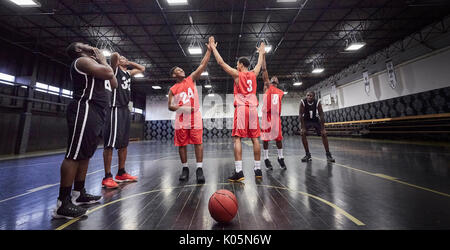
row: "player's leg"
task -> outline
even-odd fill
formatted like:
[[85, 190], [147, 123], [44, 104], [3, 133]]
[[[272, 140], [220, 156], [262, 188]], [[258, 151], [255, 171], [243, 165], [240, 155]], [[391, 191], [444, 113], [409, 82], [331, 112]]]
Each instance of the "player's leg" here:
[[264, 159], [265, 165], [268, 170], [272, 170], [273, 168], [273, 167], [269, 159], [269, 141], [263, 141], [263, 147]]
[[197, 166], [196, 171], [197, 183], [203, 183], [205, 182], [205, 178], [203, 174], [203, 168], [202, 170], [203, 162], [203, 144], [194, 144], [195, 153], [196, 159], [196, 164]]
[[242, 151], [241, 138], [238, 136], [233, 136], [234, 147], [235, 167], [235, 172], [232, 176], [227, 179], [230, 181], [240, 181], [244, 180], [244, 178], [242, 166]]
[[125, 169], [125, 164], [127, 156], [127, 149], [129, 142], [129, 138], [130, 122], [131, 118], [130, 113], [128, 107], [117, 108], [118, 124], [117, 126], [118, 130], [115, 145], [118, 151], [118, 170], [117, 174], [115, 178], [117, 182], [135, 182], [138, 180], [137, 176], [133, 176], [127, 173]]
[[332, 156], [329, 150], [329, 146], [327, 136], [325, 129], [324, 128], [322, 132], [321, 130], [321, 135], [323, 144], [326, 152], [327, 161], [331, 162], [335, 162], [335, 160]]
[[262, 172], [260, 166], [260, 158], [261, 154], [260, 147], [259, 138], [251, 138], [253, 144], [254, 158], [254, 167], [255, 177], [258, 178], [262, 178]]
[[[305, 151], [305, 156], [300, 160], [303, 162], [307, 162], [312, 160], [311, 155], [309, 151], [309, 149], [308, 142], [306, 137], [307, 133], [306, 131], [302, 131], [301, 134], [302, 143], [304, 147]], [[308, 129], [307, 125], [305, 125], [306, 130]]]
[[106, 188], [117, 188], [118, 186], [118, 184], [113, 180], [113, 176], [111, 172], [112, 157], [113, 153], [113, 148], [111, 147], [105, 147], [103, 153], [104, 168], [105, 172], [105, 176], [102, 181], [102, 186]]
[[72, 192], [72, 202], [76, 205], [88, 204], [92, 204], [98, 202], [102, 199], [102, 196], [98, 196], [92, 195], [87, 193], [85, 189], [85, 181], [87, 173], [89, 162], [89, 157], [88, 159], [84, 159], [79, 161], [79, 164], [78, 169], [75, 176], [74, 185], [74, 189]]
[[106, 109], [106, 120], [104, 129], [103, 133], [104, 141], [104, 147], [103, 156], [105, 175], [102, 181], [102, 187], [109, 188], [117, 188], [118, 184], [113, 180], [113, 176], [111, 172], [112, 157], [113, 153], [113, 148], [112, 146], [115, 141], [116, 135], [115, 131], [118, 131], [115, 128], [116, 124], [115, 121], [116, 117], [114, 116], [115, 112], [114, 113], [115, 107], [110, 107]]
[[283, 150], [282, 140], [276, 140], [277, 151], [278, 153], [278, 158], [277, 158], [281, 168], [284, 169], [286, 169], [286, 166], [284, 161]]

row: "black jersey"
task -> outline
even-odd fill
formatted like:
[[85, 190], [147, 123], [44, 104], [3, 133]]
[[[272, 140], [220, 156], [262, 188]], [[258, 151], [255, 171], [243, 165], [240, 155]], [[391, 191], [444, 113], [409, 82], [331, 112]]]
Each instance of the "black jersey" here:
[[108, 106], [108, 98], [107, 93], [105, 90], [106, 85], [105, 80], [99, 79], [85, 73], [81, 71], [76, 67], [76, 63], [79, 58], [72, 63], [70, 70], [70, 75], [73, 87], [73, 100], [79, 102], [83, 104], [87, 104], [97, 106], [103, 109]]
[[118, 83], [118, 87], [112, 91], [111, 104], [112, 107], [127, 107], [131, 99], [131, 76], [129, 72], [128, 71], [124, 71], [118, 67], [117, 66], [115, 74]]
[[319, 121], [319, 117], [318, 106], [320, 101], [314, 100], [313, 103], [308, 103], [308, 102], [306, 98], [301, 100], [301, 101], [304, 107], [304, 111], [303, 115], [305, 122], [317, 122]]

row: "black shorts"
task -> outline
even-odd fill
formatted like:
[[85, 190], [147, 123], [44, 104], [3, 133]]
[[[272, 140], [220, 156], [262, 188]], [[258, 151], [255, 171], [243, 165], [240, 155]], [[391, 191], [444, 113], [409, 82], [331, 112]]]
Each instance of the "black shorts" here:
[[319, 121], [315, 122], [316, 121], [313, 121], [309, 122], [305, 122], [306, 135], [308, 135], [308, 130], [313, 129], [314, 129], [317, 135], [317, 136], [321, 136], [321, 125]]
[[131, 115], [128, 107], [110, 107], [106, 109], [106, 114], [107, 122], [105, 123], [104, 144], [104, 148], [112, 147], [117, 149], [126, 148], [129, 143], [129, 133], [130, 129]]
[[85, 160], [91, 158], [95, 152], [101, 139], [104, 126], [105, 112], [104, 108], [101, 107], [92, 103], [73, 101], [68, 106], [66, 115], [68, 126], [68, 144], [65, 158], [73, 160]]

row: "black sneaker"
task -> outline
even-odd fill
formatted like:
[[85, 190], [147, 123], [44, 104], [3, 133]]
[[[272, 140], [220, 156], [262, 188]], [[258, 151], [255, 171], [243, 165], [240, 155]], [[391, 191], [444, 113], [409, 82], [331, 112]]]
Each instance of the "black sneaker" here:
[[260, 179], [262, 179], [262, 173], [261, 169], [258, 169], [254, 170], [255, 174], [255, 178]]
[[279, 163], [281, 168], [285, 170], [287, 168], [284, 161], [284, 158], [278, 158], [278, 163]]
[[86, 193], [86, 191], [84, 188], [80, 191], [78, 191], [72, 190], [72, 202], [75, 206], [76, 205], [93, 204], [98, 202], [102, 200], [102, 196], [96, 196]]
[[272, 170], [273, 168], [269, 159], [265, 159], [265, 161], [264, 159], [265, 165], [268, 170]]
[[308, 153], [300, 160], [303, 162], [307, 162], [312, 161], [311, 155], [312, 154]]
[[180, 177], [179, 178], [180, 181], [184, 181], [188, 179], [189, 175], [189, 168], [187, 167], [183, 167], [182, 169], [182, 173]]
[[235, 172], [230, 178], [229, 176], [228, 181], [235, 182], [239, 182], [244, 180], [244, 178], [243, 171], [241, 171], [237, 173]]
[[197, 183], [201, 184], [205, 183], [205, 177], [204, 177], [202, 168], [197, 168], [196, 173], [197, 179]]
[[74, 205], [71, 200], [70, 196], [65, 199], [61, 201], [62, 200], [57, 199], [57, 205], [53, 212], [52, 217], [56, 219], [62, 218], [69, 219], [73, 219], [82, 216], [86, 214], [88, 210], [84, 208]]
[[335, 162], [335, 160], [332, 156], [330, 152], [328, 152], [326, 153], [327, 161], [330, 162]]

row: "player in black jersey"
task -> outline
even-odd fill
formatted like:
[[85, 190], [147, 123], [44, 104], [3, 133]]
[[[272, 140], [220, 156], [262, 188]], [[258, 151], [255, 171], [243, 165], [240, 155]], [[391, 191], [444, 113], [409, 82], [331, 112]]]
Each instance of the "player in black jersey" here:
[[330, 152], [329, 153], [329, 148], [327, 136], [324, 124], [324, 115], [320, 100], [316, 100], [314, 92], [308, 92], [306, 98], [301, 100], [300, 107], [300, 112], [301, 132], [302, 142], [304, 146], [306, 154], [304, 158], [302, 158], [302, 162], [312, 161], [311, 155], [309, 151], [308, 143], [306, 137], [308, 129], [312, 128], [316, 131], [317, 135], [322, 137], [323, 144], [326, 152], [327, 159], [330, 163], [335, 161]]
[[[126, 173], [125, 168], [125, 163], [127, 155], [127, 148], [129, 140], [129, 134], [131, 118], [131, 114], [129, 108], [129, 104], [131, 100], [131, 77], [145, 71], [145, 67], [136, 63], [128, 61], [125, 57], [121, 56], [116, 52], [111, 55], [111, 66], [113, 69], [118, 83], [118, 87], [112, 91], [110, 99], [110, 104], [107, 110], [104, 138], [104, 149], [103, 156], [104, 160], [105, 176], [102, 182], [102, 186], [108, 188], [115, 188], [119, 185], [115, 182], [137, 181], [137, 177]], [[113, 151], [113, 147], [118, 150], [118, 163], [119, 161], [118, 171], [114, 181], [111, 172], [111, 164]]]
[[[87, 209], [77, 206], [83, 204], [89, 204], [97, 202], [103, 197], [87, 194], [84, 186], [89, 160], [96, 150], [99, 138], [102, 134], [105, 116], [105, 109], [108, 103], [106, 88], [117, 88], [117, 81], [114, 76], [112, 68], [108, 65], [104, 56], [98, 48], [95, 48], [83, 43], [76, 42], [71, 44], [67, 47], [66, 52], [73, 61], [70, 68], [70, 75], [73, 86], [73, 99], [67, 108], [67, 120], [69, 129], [67, 152], [60, 168], [61, 174], [59, 196], [57, 200], [57, 205], [53, 213], [53, 218], [65, 218], [70, 219], [81, 216], [86, 214]], [[74, 189], [72, 192], [72, 185], [74, 185]]]

